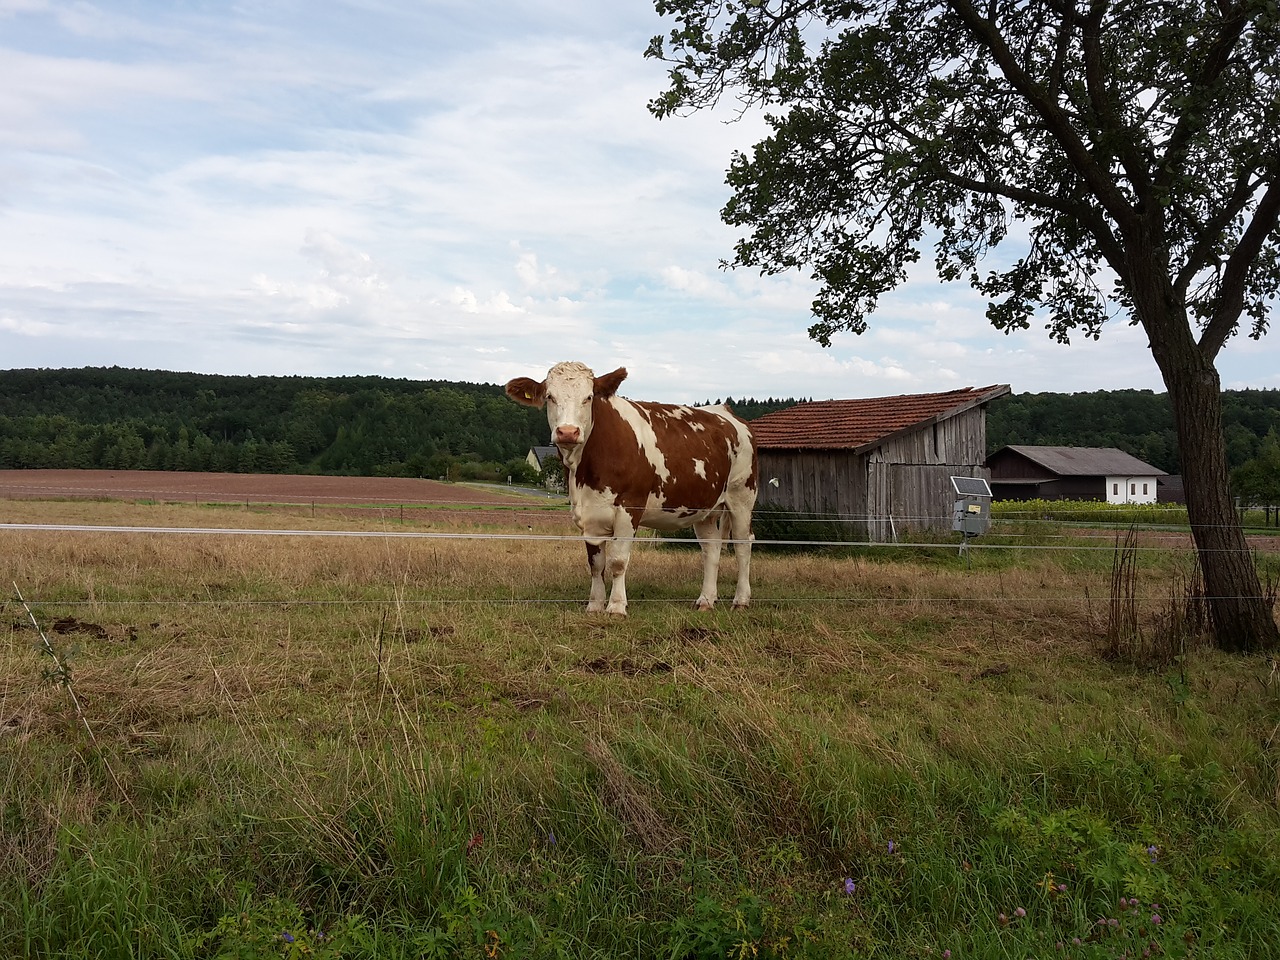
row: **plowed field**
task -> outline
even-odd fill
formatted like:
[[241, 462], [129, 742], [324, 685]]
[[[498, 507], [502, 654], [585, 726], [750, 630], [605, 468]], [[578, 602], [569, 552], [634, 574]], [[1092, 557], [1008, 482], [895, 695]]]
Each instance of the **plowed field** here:
[[73, 498], [136, 499], [210, 503], [237, 502], [356, 504], [418, 504], [529, 505], [529, 495], [504, 493], [473, 486], [450, 484], [427, 479], [201, 473], [187, 472], [76, 470], [0, 470], [0, 497], [48, 499]]

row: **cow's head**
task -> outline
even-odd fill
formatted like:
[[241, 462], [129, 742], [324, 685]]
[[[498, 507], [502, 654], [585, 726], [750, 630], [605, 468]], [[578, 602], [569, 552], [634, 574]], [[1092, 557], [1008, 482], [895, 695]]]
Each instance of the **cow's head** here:
[[564, 362], [552, 367], [544, 381], [537, 382], [527, 378], [516, 378], [506, 384], [505, 393], [517, 402], [527, 406], [542, 407], [545, 403], [551, 434], [551, 442], [567, 453], [585, 443], [591, 431], [593, 418], [593, 404], [611, 397], [628, 374], [624, 367], [597, 378], [586, 365], [575, 362]]

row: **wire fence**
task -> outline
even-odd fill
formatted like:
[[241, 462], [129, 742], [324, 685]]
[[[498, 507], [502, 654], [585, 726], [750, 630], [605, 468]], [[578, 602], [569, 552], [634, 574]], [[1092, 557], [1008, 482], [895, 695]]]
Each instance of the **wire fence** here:
[[[284, 501], [183, 495], [171, 497], [153, 492], [142, 501], [125, 501], [139, 507], [184, 504], [239, 507], [256, 515], [302, 515], [309, 519], [339, 521], [355, 518], [377, 522], [370, 529], [326, 529], [267, 526], [244, 527], [2, 522], [0, 531], [39, 534], [79, 533], [125, 536], [259, 537], [316, 539], [341, 538], [436, 541], [581, 542], [584, 536], [572, 526], [565, 500], [531, 505], [494, 502], [488, 499], [422, 500], [363, 499], [357, 503], [340, 496]], [[864, 536], [869, 524], [887, 519], [855, 514], [828, 514], [772, 509], [768, 516], [802, 530], [806, 524], [820, 525], [827, 536], [755, 536], [753, 547], [795, 551], [867, 551], [870, 555], [896, 551], [990, 552], [1116, 554], [1123, 548], [1137, 553], [1184, 555], [1193, 563], [1197, 553], [1191, 524], [1108, 523], [1102, 516], [1086, 521], [1067, 521], [1028, 514], [993, 518], [986, 534], [975, 538], [950, 531], [951, 516], [894, 516], [890, 528], [901, 533], [891, 540], [870, 540]], [[458, 607], [472, 605], [582, 604], [580, 596], [565, 597], [498, 598], [442, 597], [349, 598], [336, 600], [274, 599], [31, 600], [33, 604], [69, 606], [226, 605], [273, 606], [385, 605]], [[757, 591], [752, 603], [758, 606], [828, 603], [946, 606], [973, 602], [969, 596], [916, 595], [897, 597], [846, 595], [767, 597]], [[644, 548], [695, 547], [692, 538], [668, 538], [645, 531], [635, 536], [613, 538]], [[1051, 593], [1021, 600], [1094, 606], [1106, 603], [1105, 595]], [[1247, 550], [1256, 553], [1280, 552], [1280, 533], [1274, 535], [1256, 534], [1247, 537]], [[685, 600], [631, 597], [629, 603], [687, 605]], [[1168, 592], [1134, 599], [1139, 604], [1168, 604]], [[416, 528], [471, 525], [472, 529], [422, 529]], [[721, 543], [736, 545], [741, 542], [727, 536]], [[847, 535], [829, 536], [833, 528]]]
[[[985, 535], [966, 537], [948, 530], [949, 516], [892, 517], [897, 536], [884, 540], [867, 539], [864, 533], [868, 524], [884, 521], [884, 517], [796, 514], [778, 514], [788, 525], [822, 524], [826, 530], [842, 528], [846, 535], [769, 537], [756, 534], [751, 540], [756, 547], [811, 548], [922, 549], [1016, 551], [1111, 551], [1133, 529], [1141, 540], [1133, 548], [1140, 551], [1206, 552], [1204, 547], [1196, 551], [1194, 530], [1215, 529], [1207, 525], [1146, 525], [1030, 519], [993, 519]], [[254, 536], [320, 538], [370, 538], [447, 540], [581, 541], [584, 534], [575, 530], [565, 509], [551, 514], [484, 504], [484, 515], [478, 515], [468, 508], [436, 507], [429, 513], [405, 514], [400, 507], [343, 507], [336, 519], [352, 519], [345, 511], [360, 510], [359, 518], [372, 519], [383, 525], [369, 529], [328, 529], [273, 527], [212, 527], [73, 523], [1, 522], [0, 530], [208, 536]], [[632, 535], [611, 536], [606, 539], [651, 546], [694, 543], [692, 532], [679, 536], [665, 536], [643, 529]], [[392, 529], [390, 525], [405, 526], [442, 520], [479, 526], [506, 525], [525, 528], [509, 530], [474, 529], [466, 530]], [[1250, 532], [1245, 537], [1250, 551], [1280, 551], [1280, 532]], [[567, 528], [559, 533], [534, 532], [532, 521]], [[254, 504], [255, 512], [273, 513], [275, 508], [291, 504]], [[720, 542], [735, 545], [743, 541], [726, 536]]]

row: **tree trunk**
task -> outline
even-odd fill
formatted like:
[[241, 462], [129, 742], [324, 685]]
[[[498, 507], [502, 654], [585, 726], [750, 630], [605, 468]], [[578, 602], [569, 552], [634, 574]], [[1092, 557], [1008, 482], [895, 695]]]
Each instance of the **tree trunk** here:
[[1220, 381], [1212, 362], [1202, 361], [1191, 368], [1175, 363], [1162, 370], [1173, 409], [1189, 519], [1203, 577], [1212, 630], [1218, 648], [1234, 652], [1252, 652], [1280, 647], [1280, 636], [1270, 602], [1263, 596], [1256, 568], [1231, 498], [1222, 417]]

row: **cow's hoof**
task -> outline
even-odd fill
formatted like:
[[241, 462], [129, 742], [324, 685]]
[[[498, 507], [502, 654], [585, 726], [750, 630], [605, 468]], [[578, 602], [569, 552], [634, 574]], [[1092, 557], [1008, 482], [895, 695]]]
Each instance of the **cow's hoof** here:
[[695, 601], [693, 605], [695, 610], [702, 611], [713, 611], [716, 602], [700, 598], [699, 600]]
[[591, 613], [600, 613], [605, 612], [605, 605], [602, 603], [588, 603], [586, 607], [586, 612]]
[[626, 607], [622, 606], [623, 607], [608, 607], [605, 611], [607, 614], [621, 618], [625, 618], [627, 614]]
[[750, 601], [745, 601], [741, 602], [735, 601], [732, 606], [733, 610], [748, 609], [750, 605]]

